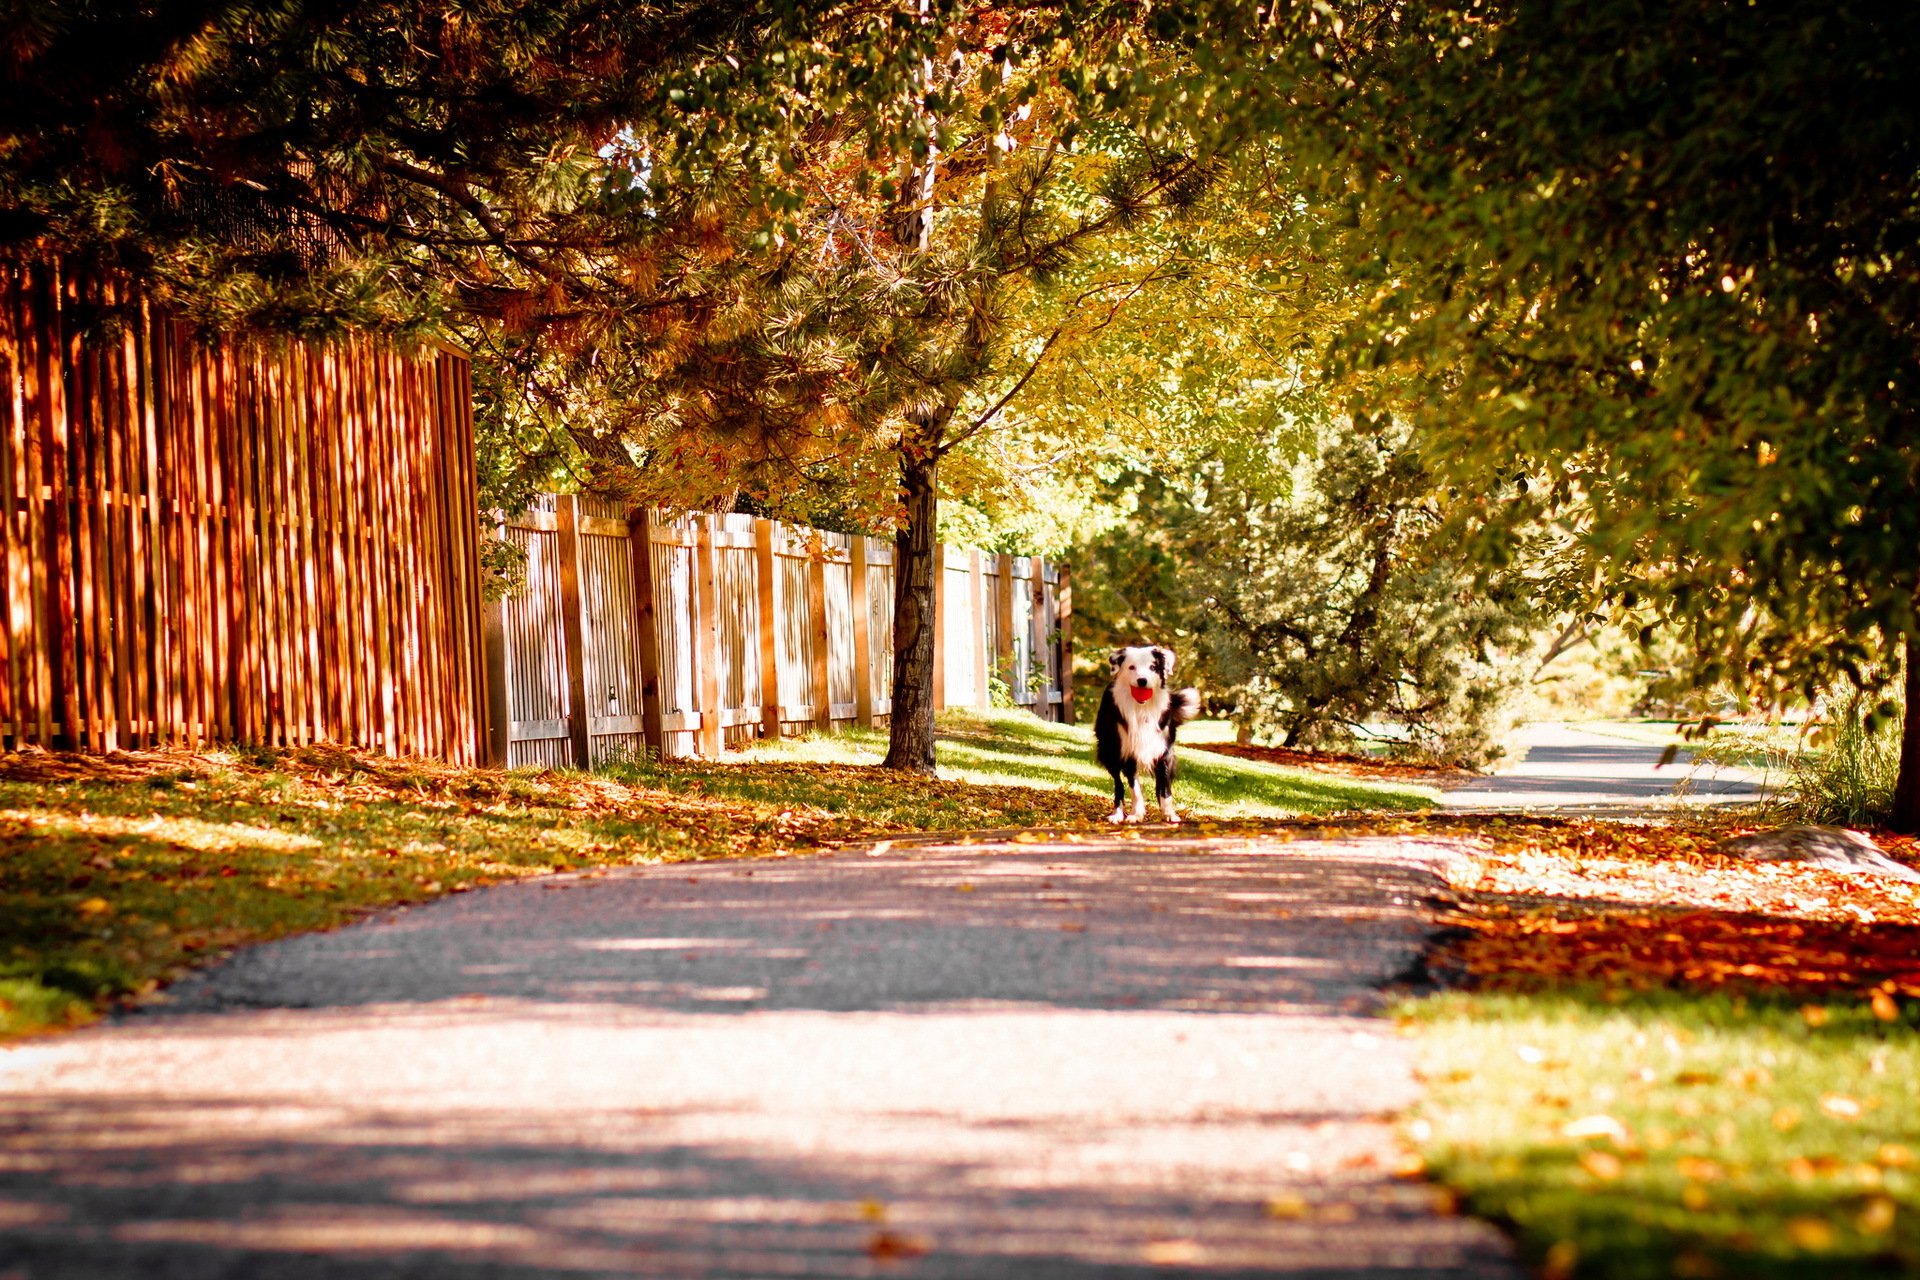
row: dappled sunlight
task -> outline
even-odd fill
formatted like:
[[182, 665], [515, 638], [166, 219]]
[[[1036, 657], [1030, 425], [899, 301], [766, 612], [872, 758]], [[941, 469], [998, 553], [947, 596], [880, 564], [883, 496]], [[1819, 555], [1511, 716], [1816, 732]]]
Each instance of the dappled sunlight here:
[[31, 808], [0, 809], [0, 830], [22, 837], [63, 838], [82, 836], [110, 839], [138, 839], [200, 853], [221, 853], [244, 849], [280, 852], [305, 851], [320, 848], [324, 842], [315, 836], [250, 824], [213, 822], [181, 815], [118, 815]]
[[1413, 962], [1431, 871], [1400, 842], [1297, 840], [1276, 856], [1231, 839], [987, 844], [555, 877], [437, 902], [348, 935], [302, 937], [252, 951], [174, 989], [167, 1005], [0, 1062], [0, 1197], [18, 1226], [8, 1257], [89, 1258], [123, 1271], [179, 1277], [298, 1261], [305, 1275], [525, 1278], [598, 1270], [667, 1275], [856, 1277], [923, 1253], [938, 1276], [1099, 1277], [1221, 1273], [1346, 1278], [1497, 1267], [1501, 1246], [1477, 1223], [1432, 1213], [1430, 1192], [1395, 1175], [1403, 1155], [1377, 1116], [1415, 1096], [1371, 988]]

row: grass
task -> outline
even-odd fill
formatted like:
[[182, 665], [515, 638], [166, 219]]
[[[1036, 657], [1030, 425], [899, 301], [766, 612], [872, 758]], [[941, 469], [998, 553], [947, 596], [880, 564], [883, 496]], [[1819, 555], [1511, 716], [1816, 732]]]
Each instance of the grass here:
[[[1064, 788], [1096, 800], [1103, 815], [1111, 795], [1109, 776], [1094, 759], [1090, 729], [1041, 721], [1022, 711], [947, 711], [940, 716], [936, 756], [942, 776], [982, 785]], [[1176, 793], [1181, 811], [1201, 818], [1270, 818], [1361, 809], [1406, 810], [1430, 807], [1438, 794], [1429, 788], [1351, 778], [1201, 752], [1182, 752]], [[885, 753], [884, 734], [858, 731], [757, 746], [747, 754], [754, 759], [856, 765], [877, 763]], [[1209, 740], [1210, 722], [1197, 722], [1199, 741]]]
[[1916, 1273], [1920, 1258], [1920, 1046], [1911, 1009], [1890, 1023], [1860, 999], [1808, 1004], [1783, 996], [1606, 991], [1575, 986], [1524, 994], [1450, 995], [1410, 1004], [1404, 1015], [1420, 1027], [1429, 1095], [1411, 1129], [1432, 1174], [1459, 1194], [1465, 1210], [1511, 1225], [1525, 1254], [1551, 1280], [1641, 1280], [1717, 1276], [1735, 1280], [1831, 1280]]
[[[865, 766], [880, 758], [879, 735], [808, 739], [712, 762], [635, 762], [592, 775], [574, 772], [459, 769], [333, 749], [124, 754], [108, 757], [25, 755], [0, 759], [0, 1038], [78, 1024], [238, 945], [344, 924], [377, 909], [509, 878], [567, 870], [715, 857], [776, 855], [892, 833], [1099, 822], [1108, 808], [1082, 731], [1010, 713], [947, 719], [942, 780], [894, 776]], [[1330, 779], [1224, 759], [1194, 764], [1184, 794], [1203, 813], [1259, 815], [1423, 804], [1419, 791]]]

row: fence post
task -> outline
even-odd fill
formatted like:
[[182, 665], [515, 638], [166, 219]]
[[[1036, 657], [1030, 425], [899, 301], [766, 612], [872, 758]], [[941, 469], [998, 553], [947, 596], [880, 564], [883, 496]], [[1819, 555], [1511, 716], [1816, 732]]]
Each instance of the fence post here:
[[812, 703], [814, 710], [812, 721], [815, 731], [826, 732], [832, 729], [828, 649], [830, 642], [825, 586], [825, 542], [821, 535], [814, 530], [809, 543], [807, 606], [812, 655], [810, 678]]
[[716, 560], [713, 537], [717, 516], [703, 513], [697, 517], [696, 561], [697, 597], [695, 620], [695, 645], [697, 652], [700, 753], [709, 760], [719, 760], [723, 743], [719, 681], [720, 624]]
[[974, 704], [976, 709], [984, 711], [991, 706], [987, 675], [990, 667], [987, 639], [988, 633], [985, 609], [983, 555], [977, 548], [969, 551], [969, 585], [971, 608], [971, 646], [974, 662]]
[[[947, 620], [942, 606], [944, 581], [946, 570], [946, 549], [944, 544], [935, 541], [932, 550], [934, 563], [930, 586], [933, 599], [934, 637], [933, 703], [936, 712], [946, 707], [945, 657], [946, 643], [945, 636]], [[896, 551], [896, 562], [903, 559]]]
[[871, 632], [871, 605], [868, 580], [868, 538], [857, 534], [851, 539], [850, 566], [855, 710], [855, 723], [862, 726], [872, 727], [874, 722], [872, 689], [873, 683]]
[[1014, 656], [1013, 617], [1013, 555], [1001, 554], [996, 557], [997, 571], [993, 605], [996, 622], [994, 630], [996, 641], [995, 651], [992, 656], [995, 669], [1002, 673], [1008, 687], [1010, 699], [1018, 706], [1019, 702]]
[[590, 755], [584, 669], [585, 647], [584, 623], [580, 587], [580, 552], [578, 522], [578, 501], [576, 495], [562, 495], [557, 500], [556, 532], [562, 581], [561, 624], [566, 663], [568, 695], [567, 721], [574, 765], [583, 769], [590, 767]]
[[1058, 570], [1057, 594], [1060, 642], [1061, 723], [1074, 723], [1073, 685], [1072, 595], [1070, 567], [1063, 563]]
[[1046, 562], [1038, 555], [1029, 558], [1030, 570], [1029, 584], [1032, 600], [1029, 631], [1030, 679], [1034, 682], [1033, 701], [1041, 718], [1051, 720], [1055, 718], [1049, 695], [1050, 687], [1048, 654], [1051, 648], [1047, 618], [1044, 575]]
[[782, 736], [779, 705], [778, 633], [775, 544], [776, 523], [768, 518], [755, 517], [756, 584], [758, 605], [763, 737], [769, 741], [776, 741]]
[[508, 690], [508, 657], [505, 634], [505, 601], [492, 601], [483, 605], [481, 617], [485, 697], [484, 715], [485, 731], [481, 763], [505, 768], [509, 762], [511, 738], [511, 707]]
[[635, 596], [634, 625], [636, 629], [637, 650], [641, 671], [641, 703], [643, 739], [646, 748], [658, 758], [665, 758], [662, 696], [660, 688], [661, 669], [652, 550], [653, 512], [649, 507], [639, 507], [629, 516], [629, 540]]

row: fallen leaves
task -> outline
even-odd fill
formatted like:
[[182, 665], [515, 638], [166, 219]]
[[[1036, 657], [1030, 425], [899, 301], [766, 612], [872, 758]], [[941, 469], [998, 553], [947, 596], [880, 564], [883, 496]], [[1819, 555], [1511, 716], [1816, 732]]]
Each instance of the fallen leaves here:
[[[1920, 895], [1910, 883], [1799, 864], [1749, 861], [1718, 852], [1725, 830], [1529, 820], [1484, 825], [1472, 854], [1458, 861], [1449, 877], [1464, 897], [1457, 923], [1470, 933], [1452, 949], [1452, 961], [1485, 987], [1516, 989], [1569, 981], [1632, 989], [1660, 986], [1779, 989], [1819, 996], [1854, 994], [1884, 1023], [1902, 1019], [1903, 1001], [1920, 999]], [[1810, 1003], [1805, 1016], [1813, 1027], [1825, 1016], [1823, 1006]], [[1884, 841], [1911, 856], [1911, 845]]]

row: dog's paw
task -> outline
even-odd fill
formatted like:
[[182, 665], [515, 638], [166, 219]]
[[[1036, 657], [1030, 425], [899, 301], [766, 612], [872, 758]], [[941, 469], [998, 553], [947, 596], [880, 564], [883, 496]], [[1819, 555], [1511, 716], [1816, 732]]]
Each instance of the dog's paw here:
[[1163, 812], [1162, 818], [1165, 823], [1169, 825], [1180, 825], [1182, 820], [1176, 811], [1168, 810]]
[[1126, 821], [1127, 816], [1124, 810], [1120, 809], [1115, 809], [1112, 813], [1108, 815], [1107, 821], [1112, 824], [1120, 824]]

